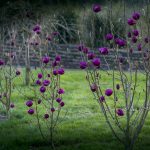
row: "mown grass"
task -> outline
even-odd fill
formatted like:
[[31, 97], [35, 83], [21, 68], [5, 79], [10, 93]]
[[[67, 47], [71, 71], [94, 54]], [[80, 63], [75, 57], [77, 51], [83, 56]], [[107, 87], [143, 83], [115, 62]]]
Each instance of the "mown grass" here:
[[[88, 84], [85, 79], [85, 73], [77, 70], [68, 70], [62, 78], [61, 86], [64, 87], [66, 92], [64, 96], [65, 106], [63, 110], [63, 115], [67, 110], [67, 114], [62, 123], [58, 127], [57, 133], [55, 137], [56, 150], [108, 150], [113, 149], [118, 150], [122, 150], [123, 146], [119, 143], [113, 135], [108, 127], [102, 114], [97, 103], [93, 98], [93, 96], [89, 89]], [[36, 122], [34, 115], [32, 116], [28, 115], [27, 112], [28, 109], [25, 105], [26, 98], [22, 95], [19, 94], [17, 90], [13, 95], [12, 102], [13, 100], [15, 104], [15, 108], [11, 112], [11, 119], [6, 121], [0, 122], [0, 150], [49, 150], [50, 148], [48, 144], [41, 138]], [[135, 148], [137, 150], [148, 150], [150, 147], [150, 126], [149, 115], [141, 133], [136, 143]], [[104, 88], [109, 86], [107, 84], [109, 80], [110, 85], [112, 84], [111, 78], [107, 76], [102, 71], [102, 81]], [[139, 75], [139, 92], [143, 88], [145, 78], [141, 75]], [[22, 86], [22, 82], [16, 80], [16, 82], [25, 91], [29, 88]], [[111, 97], [109, 100], [111, 105]], [[121, 93], [119, 99], [121, 99]]]

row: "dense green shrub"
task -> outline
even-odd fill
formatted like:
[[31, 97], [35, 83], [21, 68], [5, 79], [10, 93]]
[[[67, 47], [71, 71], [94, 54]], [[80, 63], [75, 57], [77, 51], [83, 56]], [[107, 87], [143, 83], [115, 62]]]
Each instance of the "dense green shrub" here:
[[125, 28], [124, 27], [124, 23], [122, 18], [118, 19], [114, 14], [112, 17], [112, 19], [106, 14], [99, 16], [94, 14], [88, 13], [86, 13], [86, 15], [82, 21], [82, 38], [83, 38], [85, 43], [89, 46], [96, 47], [102, 45], [106, 45], [106, 43], [105, 38], [104, 38], [106, 34], [111, 32], [116, 36], [120, 37], [124, 37]]
[[59, 31], [59, 35], [61, 35], [60, 39], [59, 40], [60, 43], [70, 42], [71, 43], [75, 43], [77, 39], [77, 33], [76, 35], [77, 31], [76, 33], [77, 27], [77, 16], [74, 11], [73, 11], [69, 9], [65, 9], [62, 11], [60, 10], [55, 16], [54, 18], [56, 19], [55, 24], [55, 31], [56, 29], [58, 33]]

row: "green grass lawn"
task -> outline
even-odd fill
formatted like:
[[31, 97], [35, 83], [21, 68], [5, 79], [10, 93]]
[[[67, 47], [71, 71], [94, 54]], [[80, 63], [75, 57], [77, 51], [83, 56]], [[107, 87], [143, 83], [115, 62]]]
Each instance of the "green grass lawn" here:
[[[56, 145], [56, 150], [110, 150], [122, 150], [123, 147], [115, 138], [108, 127], [102, 114], [97, 103], [93, 98], [92, 94], [85, 79], [85, 73], [77, 70], [68, 70], [62, 78], [61, 86], [62, 85], [66, 92], [64, 96], [65, 107], [63, 109], [63, 115], [67, 110], [67, 114], [63, 121], [59, 126], [55, 137]], [[13, 95], [13, 99], [15, 107], [11, 112], [12, 115], [10, 120], [0, 122], [0, 150], [48, 150], [50, 149], [48, 145], [41, 137], [37, 127], [35, 117], [27, 114], [28, 109], [25, 105], [26, 99], [22, 96], [16, 91]], [[148, 117], [143, 129], [136, 143], [135, 148], [137, 150], [146, 150], [150, 149], [150, 117]], [[108, 76], [102, 74], [103, 76], [102, 80], [104, 87], [108, 87], [107, 80], [109, 79], [111, 85], [112, 83]], [[141, 81], [139, 84], [139, 91], [143, 85], [142, 81], [144, 80], [143, 75], [139, 76]], [[17, 82], [21, 85], [23, 83]], [[25, 86], [24, 89], [28, 89]]]

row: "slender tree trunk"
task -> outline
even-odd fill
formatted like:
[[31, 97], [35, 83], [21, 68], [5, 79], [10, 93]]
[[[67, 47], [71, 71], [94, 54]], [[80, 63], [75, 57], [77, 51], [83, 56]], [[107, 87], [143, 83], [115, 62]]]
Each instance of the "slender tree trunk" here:
[[30, 62], [29, 49], [29, 44], [26, 50], [26, 71], [25, 69], [26, 73], [25, 78], [25, 82], [26, 86], [28, 86], [30, 82]]

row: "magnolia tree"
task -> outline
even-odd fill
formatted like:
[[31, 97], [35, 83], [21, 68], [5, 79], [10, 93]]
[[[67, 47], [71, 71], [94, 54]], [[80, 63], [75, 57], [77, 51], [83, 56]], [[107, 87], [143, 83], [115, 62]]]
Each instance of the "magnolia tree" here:
[[17, 64], [18, 60], [16, 53], [16, 39], [17, 33], [14, 27], [5, 25], [2, 25], [0, 29], [0, 43], [1, 47], [0, 66], [0, 95], [1, 111], [4, 112], [5, 116], [4, 117], [10, 118], [10, 109], [14, 108], [15, 106], [12, 100], [12, 95], [16, 89], [17, 85], [15, 83], [15, 78], [19, 79], [20, 81], [19, 75], [20, 77], [21, 71], [17, 65], [13, 65], [16, 64]]
[[[102, 62], [100, 58], [94, 52], [89, 50], [84, 44], [80, 44], [78, 48], [81, 54], [82, 61], [80, 63], [80, 68], [86, 70], [86, 79], [93, 94], [95, 99], [99, 105], [105, 118], [108, 125], [112, 132], [119, 141], [124, 145], [126, 150], [130, 150], [133, 149], [134, 144], [144, 124], [149, 111], [150, 97], [150, 48], [149, 42], [150, 42], [149, 34], [143, 35], [138, 25], [141, 24], [142, 17], [139, 12], [134, 12], [131, 17], [127, 21], [128, 31], [124, 38], [117, 37], [112, 31], [105, 36], [105, 37], [109, 44], [104, 47], [100, 47], [99, 50], [101, 58], [106, 61]], [[114, 57], [112, 64], [113, 68], [109, 66], [110, 62], [107, 62], [107, 57], [111, 51], [113, 51]], [[93, 6], [93, 10], [96, 14], [101, 11], [101, 6], [97, 4]], [[137, 61], [134, 61], [133, 56], [133, 51], [138, 51], [139, 57]], [[104, 62], [105, 62], [109, 70], [102, 72], [102, 66]], [[120, 51], [121, 47], [126, 53], [126, 57], [120, 56]], [[108, 76], [108, 80], [106, 80], [104, 85], [102, 79], [107, 77], [104, 76]], [[127, 66], [129, 71], [127, 73], [124, 66]], [[144, 79], [141, 82], [140, 76]], [[142, 65], [142, 70], [140, 69]]]
[[[15, 53], [13, 51], [13, 47], [6, 53], [7, 52], [2, 53], [3, 58], [0, 58], [0, 102], [4, 112], [5, 112], [6, 117], [9, 118], [10, 116], [10, 108], [14, 108], [15, 106], [13, 102], [12, 101], [12, 94], [14, 90], [15, 87], [14, 80], [17, 77], [21, 74], [20, 70], [13, 66], [14, 60], [15, 62], [16, 57]], [[12, 46], [12, 41], [11, 44], [10, 42], [11, 46]]]
[[[65, 92], [63, 88], [61, 86], [61, 77], [65, 72], [61, 64], [61, 57], [62, 56], [58, 55], [57, 50], [53, 49], [50, 53], [49, 51], [49, 47], [50, 49], [51, 45], [56, 44], [58, 32], [53, 32], [52, 34], [48, 35], [42, 34], [42, 27], [39, 25], [35, 25], [33, 28], [32, 35], [30, 39], [28, 41], [32, 50], [35, 50], [34, 56], [38, 61], [38, 65], [40, 66], [36, 71], [32, 69], [30, 72], [30, 76], [31, 80], [30, 83], [33, 83], [33, 85], [29, 87], [30, 92], [31, 96], [33, 93], [33, 98], [31, 98], [26, 95], [29, 98], [26, 102], [26, 106], [30, 108], [27, 111], [28, 114], [31, 115], [37, 119], [37, 124], [39, 128], [39, 130], [44, 140], [49, 141], [52, 148], [54, 148], [54, 133], [57, 126], [62, 120], [62, 115], [60, 118], [61, 111], [65, 104], [63, 101], [63, 95]], [[45, 129], [46, 127], [47, 131], [45, 133]]]

